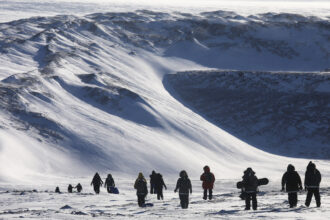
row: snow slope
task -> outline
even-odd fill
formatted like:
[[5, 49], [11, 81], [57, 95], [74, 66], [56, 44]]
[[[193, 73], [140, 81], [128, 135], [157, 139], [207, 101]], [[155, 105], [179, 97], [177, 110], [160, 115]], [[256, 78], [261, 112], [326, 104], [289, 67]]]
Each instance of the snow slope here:
[[[218, 11], [195, 14], [183, 13], [168, 13], [143, 10], [135, 12], [103, 13], [92, 14], [82, 17], [70, 15], [51, 17], [36, 17], [0, 24], [1, 42], [1, 108], [2, 132], [4, 137], [2, 157], [8, 158], [12, 165], [0, 174], [4, 178], [16, 176], [13, 171], [21, 170], [22, 174], [33, 172], [42, 173], [85, 174], [97, 169], [108, 170], [133, 174], [141, 170], [155, 168], [165, 173], [172, 174], [183, 168], [189, 170], [194, 175], [200, 172], [198, 168], [207, 163], [219, 170], [228, 178], [236, 177], [245, 166], [258, 166], [265, 173], [279, 161], [290, 160], [262, 152], [246, 144], [210, 123], [174, 98], [163, 85], [163, 76], [168, 73], [185, 70], [203, 69], [213, 67], [244, 69], [317, 70], [327, 68], [329, 63], [329, 21], [318, 17], [305, 17], [301, 15], [268, 13], [245, 17], [232, 12]], [[13, 157], [21, 148], [26, 150], [33, 156]], [[19, 137], [15, 146], [9, 148], [7, 142], [12, 140], [11, 136]], [[3, 168], [7, 160], [1, 160]], [[307, 161], [296, 161], [303, 164]], [[44, 153], [36, 155], [36, 151]]]
[[[55, 10], [48, 15], [61, 14], [53, 17], [41, 16], [0, 23], [0, 115], [1, 125], [0, 158], [1, 202], [0, 218], [14, 217], [69, 218], [84, 213], [89, 217], [131, 217], [152, 218], [160, 212], [166, 218], [176, 218], [185, 214], [178, 207], [177, 195], [168, 192], [169, 202], [160, 203], [151, 211], [141, 211], [136, 208], [134, 192], [130, 185], [138, 172], [148, 173], [153, 169], [163, 173], [172, 191], [178, 172], [185, 168], [194, 181], [194, 192], [200, 193], [198, 178], [204, 165], [209, 164], [219, 180], [216, 198], [212, 210], [196, 195], [193, 199], [192, 211], [186, 217], [201, 218], [225, 217], [229, 216], [246, 218], [267, 217], [281, 211], [289, 212], [282, 203], [285, 197], [277, 191], [278, 182], [288, 163], [293, 163], [301, 175], [313, 153], [304, 155], [305, 159], [295, 159], [268, 153], [246, 143], [210, 122], [188, 106], [163, 79], [168, 75], [182, 71], [207, 70], [211, 68], [276, 71], [318, 71], [329, 68], [329, 19], [325, 16], [308, 16], [286, 13], [265, 13], [250, 15], [243, 15], [228, 11], [198, 12], [194, 10], [184, 12], [140, 10], [128, 12], [112, 12], [88, 14], [90, 8], [84, 12], [81, 7], [67, 15]], [[255, 169], [259, 177], [268, 176], [272, 182], [270, 189], [274, 191], [264, 195], [264, 211], [245, 214], [240, 212], [242, 204], [237, 198], [236, 190], [232, 188], [244, 169], [249, 166]], [[116, 176], [124, 196], [109, 201], [111, 208], [101, 203], [108, 198], [104, 193], [99, 197], [90, 195], [89, 179], [96, 170], [103, 176], [110, 171]], [[63, 190], [67, 183], [83, 182], [85, 199], [64, 194], [58, 196], [49, 191], [57, 184]], [[317, 166], [325, 177], [329, 176], [329, 160], [317, 160]], [[299, 206], [296, 213], [292, 213], [293, 218], [307, 217], [310, 210]], [[13, 9], [7, 0], [0, 4], [8, 4], [7, 13], [13, 15], [9, 8]], [[66, 200], [73, 209], [61, 209]], [[39, 192], [25, 192], [27, 188], [38, 188]], [[330, 210], [315, 210], [317, 215]], [[271, 208], [274, 203], [280, 206], [279, 210]], [[27, 15], [33, 14], [27, 6]], [[223, 211], [219, 211], [218, 206], [224, 206]], [[322, 184], [329, 184], [326, 178]], [[325, 199], [324, 204], [330, 203]]]

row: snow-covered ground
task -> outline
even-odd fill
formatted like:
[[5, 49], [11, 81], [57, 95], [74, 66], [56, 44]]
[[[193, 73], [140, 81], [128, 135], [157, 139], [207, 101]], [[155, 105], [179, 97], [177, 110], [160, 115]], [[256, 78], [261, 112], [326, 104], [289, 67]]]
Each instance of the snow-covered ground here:
[[[309, 160], [317, 158], [313, 152], [302, 155], [305, 159], [288, 158], [283, 150], [281, 156], [265, 152], [246, 143], [207, 120], [194, 109], [190, 109], [185, 100], [176, 95], [178, 89], [168, 85], [164, 77], [182, 71], [198, 71], [202, 74], [214, 68], [239, 70], [246, 72], [263, 70], [290, 74], [295, 71], [319, 72], [329, 68], [329, 32], [329, 3], [289, 3], [290, 7], [277, 3], [220, 3], [213, 1], [202, 4], [196, 0], [188, 7], [183, 7], [185, 2], [164, 4], [143, 2], [137, 3], [118, 1], [18, 1], [0, 1], [0, 68], [0, 218], [28, 217], [33, 218], [78, 218], [97, 217], [186, 218], [289, 218], [298, 219], [314, 217], [327, 218], [330, 214], [329, 201], [325, 196], [328, 190], [330, 172], [328, 160], [317, 160], [316, 164], [323, 175], [323, 207], [319, 209], [299, 207], [293, 210], [287, 210], [286, 195], [278, 191], [280, 179], [288, 163], [293, 163], [302, 176]], [[155, 207], [148, 209], [137, 209], [135, 194], [132, 188], [135, 176], [141, 171], [147, 175], [154, 169], [163, 173], [169, 186], [163, 203], [155, 202]], [[270, 185], [264, 187], [260, 196], [260, 210], [255, 212], [242, 212], [243, 202], [239, 200], [235, 184], [247, 166], [253, 167], [259, 177], [268, 177], [271, 181]], [[191, 208], [184, 211], [179, 208], [178, 196], [172, 193], [178, 172], [183, 169], [187, 170], [194, 184]], [[109, 196], [104, 191], [98, 196], [92, 195], [89, 182], [95, 171], [100, 171], [103, 177], [110, 171], [116, 177], [121, 194], [117, 196]], [[213, 203], [201, 201], [201, 190], [198, 178], [205, 163], [209, 165], [218, 179]], [[64, 191], [69, 183], [75, 184], [79, 181], [83, 183], [84, 191], [82, 195], [55, 194], [51, 192], [57, 184]], [[329, 96], [329, 81], [316, 84], [322, 87], [325, 97]], [[320, 104], [311, 103], [316, 107], [323, 108]], [[329, 103], [325, 102], [323, 107], [328, 108]], [[60, 209], [66, 205], [73, 208]], [[324, 119], [328, 120], [329, 116], [325, 113]], [[28, 191], [35, 189], [39, 192]]]

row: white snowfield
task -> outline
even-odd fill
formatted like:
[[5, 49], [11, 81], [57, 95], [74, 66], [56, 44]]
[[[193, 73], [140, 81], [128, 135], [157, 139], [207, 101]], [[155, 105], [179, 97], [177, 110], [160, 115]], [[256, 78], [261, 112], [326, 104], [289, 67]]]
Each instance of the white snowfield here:
[[[309, 160], [315, 158], [313, 154], [300, 159], [267, 153], [250, 145], [228, 133], [206, 119], [195, 109], [190, 109], [179, 95], [178, 90], [167, 83], [164, 77], [182, 71], [208, 71], [214, 68], [225, 69], [276, 71], [307, 71], [325, 75], [330, 62], [329, 53], [330, 49], [329, 38], [330, 31], [329, 14], [323, 10], [329, 5], [315, 7], [315, 16], [292, 14], [296, 9], [268, 13], [262, 6], [259, 13], [238, 13], [222, 10], [212, 11], [192, 6], [180, 12], [174, 10], [175, 6], [125, 3], [118, 1], [109, 6], [109, 2], [73, 1], [0, 1], [0, 18], [0, 86], [0, 218], [51, 218], [55, 219], [90, 218], [133, 218], [152, 219], [159, 217], [170, 219], [185, 218], [246, 218], [328, 219], [330, 215], [328, 189], [330, 172], [328, 159], [314, 160], [323, 177], [321, 185], [322, 207], [317, 209], [304, 207], [305, 192], [300, 195], [301, 200], [296, 209], [287, 209], [286, 194], [280, 192], [280, 180], [289, 163], [293, 163], [303, 179], [305, 169]], [[133, 184], [138, 172], [143, 172], [147, 178], [153, 169], [162, 173], [168, 186], [163, 203], [156, 201], [153, 195], [148, 196], [150, 202], [155, 202], [154, 208], [138, 209]], [[260, 188], [259, 211], [243, 211], [244, 205], [235, 186], [246, 167], [252, 167], [259, 177], [268, 177], [271, 184]], [[193, 193], [189, 210], [181, 210], [177, 194], [173, 193], [179, 171], [185, 169], [193, 181]], [[117, 195], [109, 195], [103, 190], [100, 195], [93, 195], [90, 181], [96, 170], [104, 177], [111, 172], [121, 193]], [[214, 200], [209, 202], [202, 199], [199, 177], [205, 164], [210, 166], [217, 179]], [[53, 194], [55, 187], [59, 186], [64, 193], [68, 184], [76, 184], [82, 182], [83, 194]], [[329, 81], [318, 82], [326, 98], [329, 94]]]

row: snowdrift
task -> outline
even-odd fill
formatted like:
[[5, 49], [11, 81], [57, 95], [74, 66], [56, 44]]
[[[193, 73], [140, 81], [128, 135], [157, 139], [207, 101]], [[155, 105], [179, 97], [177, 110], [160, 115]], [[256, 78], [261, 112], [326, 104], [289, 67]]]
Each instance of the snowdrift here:
[[[291, 70], [318, 71], [329, 67], [329, 40], [330, 24], [328, 20], [292, 14], [274, 14], [270, 13], [244, 17], [232, 12], [219, 11], [196, 14], [182, 13], [164, 13], [144, 10], [126, 13], [99, 13], [81, 17], [75, 16], [35, 17], [0, 24], [0, 75], [1, 143], [1, 155], [0, 166], [3, 170], [0, 175], [4, 181], [23, 175], [37, 174], [52, 175], [90, 175], [96, 170], [104, 172], [109, 170], [123, 174], [134, 175], [139, 171], [157, 170], [163, 173], [176, 175], [181, 169], [185, 169], [193, 176], [197, 176], [205, 164], [211, 166], [214, 172], [221, 172], [224, 178], [234, 178], [241, 175], [241, 171], [248, 166], [252, 166], [262, 175], [267, 175], [271, 169], [275, 174], [283, 170], [291, 159], [270, 154], [257, 149], [236, 138], [205, 119], [172, 96], [173, 92], [164, 87], [163, 81], [166, 74], [182, 71], [215, 68], [228, 68], [246, 70]], [[294, 160], [297, 166], [305, 167], [307, 160]], [[319, 161], [320, 166], [326, 166], [329, 162]], [[311, 153], [303, 157], [313, 157]]]

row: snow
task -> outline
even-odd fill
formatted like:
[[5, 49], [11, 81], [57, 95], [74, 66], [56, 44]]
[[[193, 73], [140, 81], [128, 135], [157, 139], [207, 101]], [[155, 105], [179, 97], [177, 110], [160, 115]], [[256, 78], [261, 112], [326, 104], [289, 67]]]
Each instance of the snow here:
[[[272, 84], [272, 76], [265, 80], [265, 87], [292, 92], [329, 93], [328, 81], [316, 80], [329, 67], [329, 4], [293, 3], [273, 7], [276, 3], [228, 3], [212, 1], [203, 5], [197, 1], [186, 7], [186, 2], [161, 4], [145, 1], [137, 3], [118, 1], [0, 1], [0, 81], [0, 200], [0, 218], [52, 218], [56, 219], [101, 217], [130, 218], [245, 218], [279, 218], [306, 219], [317, 216], [324, 219], [329, 216], [327, 186], [330, 173], [328, 158], [308, 153], [301, 158], [288, 157], [291, 153], [283, 148], [282, 156], [265, 152], [262, 147], [252, 146], [208, 120], [199, 110], [187, 105], [187, 100], [180, 96], [180, 91], [165, 79], [173, 74], [178, 77], [185, 75], [179, 72], [196, 71], [202, 76], [213, 68], [242, 70], [247, 73], [263, 70], [266, 75], [277, 73], [290, 76], [297, 70], [299, 80], [281, 80], [280, 88]], [[301, 200], [297, 209], [287, 209], [286, 195], [278, 191], [282, 174], [286, 169], [287, 164], [292, 163], [302, 176], [309, 160], [314, 160], [324, 177], [322, 184], [322, 209], [306, 208]], [[152, 195], [148, 200], [155, 203], [154, 208], [142, 209], [137, 207], [135, 193], [132, 186], [137, 173], [142, 171], [146, 175], [154, 169], [163, 174], [169, 187], [164, 202], [157, 202]], [[243, 202], [239, 200], [235, 184], [247, 167], [252, 167], [259, 177], [268, 177], [271, 181], [270, 185], [261, 188], [259, 211], [243, 212]], [[190, 207], [187, 211], [179, 208], [178, 196], [173, 190], [179, 170], [186, 169], [194, 184]], [[97, 170], [103, 177], [111, 171], [122, 194], [110, 196], [103, 191], [100, 195], [93, 195], [89, 180]], [[202, 168], [207, 163], [217, 177], [214, 201], [208, 202], [202, 200], [199, 178]], [[52, 192], [58, 184], [63, 192], [69, 183], [74, 184], [83, 183], [84, 190], [82, 194], [56, 194]], [[328, 117], [326, 113], [321, 123], [304, 121], [305, 126], [311, 129], [326, 124]], [[311, 88], [302, 86], [299, 82], [305, 82], [304, 74], [315, 79]], [[192, 87], [209, 87], [214, 83], [206, 80], [201, 85], [191, 82]], [[185, 88], [192, 78], [187, 77], [179, 86]], [[225, 86], [234, 90], [239, 85], [235, 82]], [[289, 130], [294, 133], [296, 128], [287, 123]], [[252, 75], [250, 82], [259, 78]], [[313, 107], [315, 103], [310, 102], [308, 106]], [[311, 140], [298, 139], [302, 142]]]

